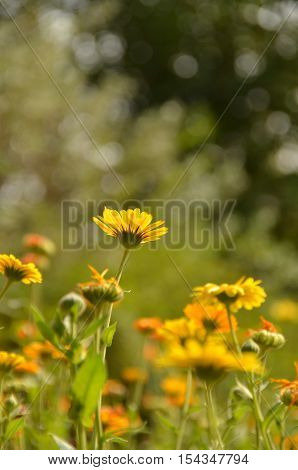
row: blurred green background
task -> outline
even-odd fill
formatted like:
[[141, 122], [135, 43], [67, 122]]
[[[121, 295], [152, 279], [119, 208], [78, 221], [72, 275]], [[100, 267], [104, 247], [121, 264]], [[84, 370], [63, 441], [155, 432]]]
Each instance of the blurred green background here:
[[[211, 281], [216, 282], [233, 281], [242, 275], [251, 275], [263, 280], [268, 296], [266, 304], [259, 311], [239, 313], [239, 322], [245, 327], [256, 326], [259, 313], [268, 317], [272, 301], [281, 298], [297, 299], [298, 275], [297, 257], [298, 223], [297, 215], [298, 177], [298, 63], [297, 59], [298, 9], [293, 11], [294, 2], [277, 1], [129, 0], [63, 0], [51, 1], [11, 0], [2, 2], [0, 24], [0, 156], [1, 252], [22, 253], [22, 237], [29, 232], [37, 232], [52, 238], [59, 249], [41, 288], [45, 313], [50, 318], [60, 297], [78, 283], [89, 279], [88, 262], [102, 270], [109, 266], [111, 275], [116, 271], [122, 250], [87, 249], [86, 244], [78, 251], [61, 250], [61, 204], [62, 200], [95, 201], [115, 200], [121, 203], [129, 198], [141, 201], [150, 199], [224, 201], [234, 199], [237, 203], [228, 225], [236, 247], [233, 251], [207, 249], [194, 251], [188, 247], [168, 252], [162, 241], [154, 252], [145, 247], [133, 254], [123, 278], [123, 287], [129, 291], [125, 300], [115, 311], [120, 327], [110, 360], [115, 372], [124, 365], [138, 363], [140, 340], [130, 325], [135, 317], [148, 315], [174, 317], [180, 314], [189, 297], [187, 283], [192, 286]], [[297, 323], [280, 325], [288, 340], [286, 347], [272, 356], [273, 375], [292, 375], [293, 362], [297, 357]], [[16, 301], [3, 306], [1, 315], [23, 315]], [[84, 224], [95, 237], [99, 230], [90, 223], [92, 212], [84, 211]], [[172, 193], [173, 188], [199, 149], [199, 153], [191, 168]], [[29, 294], [26, 288], [17, 286], [11, 291], [19, 299]], [[199, 232], [209, 223], [201, 221], [192, 228]], [[182, 229], [171, 220], [169, 226], [171, 233]], [[116, 172], [129, 194], [123, 190], [110, 168]]]

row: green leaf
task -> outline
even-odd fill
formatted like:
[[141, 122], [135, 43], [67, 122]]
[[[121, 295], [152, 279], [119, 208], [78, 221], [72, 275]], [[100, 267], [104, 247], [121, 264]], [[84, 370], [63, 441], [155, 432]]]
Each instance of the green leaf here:
[[32, 305], [31, 307], [32, 311], [35, 322], [39, 330], [43, 337], [49, 341], [56, 347], [60, 350], [61, 350], [61, 348], [56, 337], [56, 335], [54, 331], [45, 321], [40, 311], [34, 307]]
[[91, 350], [76, 374], [72, 388], [74, 396], [80, 405], [80, 417], [81, 421], [85, 426], [89, 426], [91, 423], [91, 416], [95, 411], [100, 394], [106, 379], [106, 371], [101, 357]]
[[102, 338], [104, 343], [107, 347], [110, 347], [112, 344], [114, 335], [116, 330], [117, 324], [117, 322], [114, 322], [114, 323], [104, 330]]
[[106, 439], [105, 442], [116, 443], [120, 444], [121, 445], [126, 445], [128, 442], [129, 441], [120, 437], [114, 436], [111, 437]]
[[80, 340], [85, 339], [89, 337], [95, 333], [97, 329], [101, 327], [105, 320], [105, 319], [106, 318], [102, 317], [98, 319], [97, 319], [92, 322], [84, 329], [82, 331], [80, 334]]
[[9, 422], [6, 428], [5, 434], [4, 436], [5, 440], [9, 440], [15, 433], [24, 427], [24, 417], [20, 417], [22, 418], [17, 418]]
[[285, 410], [285, 406], [281, 402], [277, 402], [269, 409], [265, 417], [264, 422], [264, 426], [265, 430], [267, 430], [271, 424], [274, 419], [277, 423], [279, 419], [281, 412]]
[[62, 450], [75, 450], [75, 448], [70, 444], [66, 441], [59, 437], [54, 434], [50, 433], [49, 435], [51, 436], [61, 451]]
[[171, 430], [176, 432], [177, 431], [177, 427], [167, 418], [160, 412], [157, 412], [156, 414], [158, 418], [162, 425], [164, 425], [166, 428], [171, 429]]

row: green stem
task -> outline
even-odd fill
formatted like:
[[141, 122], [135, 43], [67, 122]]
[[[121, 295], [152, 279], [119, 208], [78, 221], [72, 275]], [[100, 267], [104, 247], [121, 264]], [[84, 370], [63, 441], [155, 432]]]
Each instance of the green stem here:
[[77, 439], [79, 450], [86, 450], [87, 448], [86, 434], [84, 426], [79, 422], [77, 425]]
[[218, 425], [217, 418], [212, 396], [212, 387], [209, 383], [205, 382], [205, 390], [207, 410], [207, 415], [209, 426], [211, 440], [212, 448], [221, 450], [225, 448], [220, 434]]
[[192, 374], [191, 369], [188, 369], [187, 373], [187, 377], [186, 388], [184, 406], [183, 405], [180, 427], [179, 432], [177, 438], [176, 446], [176, 450], [180, 450], [182, 446], [184, 434], [185, 432], [188, 415], [190, 405], [192, 388]]
[[[99, 398], [96, 416], [98, 417], [97, 430], [97, 439], [98, 447], [101, 448], [102, 446], [102, 434], [103, 432], [101, 420], [102, 393], [101, 391]], [[121, 279], [125, 265], [129, 255], [129, 250], [125, 249], [116, 277], [116, 281], [119, 283]], [[104, 328], [105, 330], [109, 327], [111, 320], [113, 308], [113, 302], [108, 305], [107, 315], [107, 319]], [[108, 346], [104, 345], [102, 351], [102, 360], [105, 365], [107, 347]]]
[[227, 308], [227, 312], [229, 325], [231, 334], [234, 347], [238, 354], [241, 355], [241, 351], [236, 333], [233, 326], [232, 318], [231, 313], [229, 308]]
[[9, 287], [12, 283], [13, 282], [9, 279], [7, 279], [3, 287], [3, 288], [0, 293], [0, 298], [1, 300], [4, 296]]
[[258, 393], [254, 382], [252, 378], [251, 389], [251, 390], [253, 398], [254, 412], [255, 414], [256, 424], [259, 430], [262, 437], [262, 439], [267, 450], [273, 450], [273, 448], [264, 427], [264, 420], [262, 412], [258, 398]]
[[[94, 438], [93, 445], [94, 449], [98, 448], [100, 444], [100, 440], [103, 432], [102, 431], [102, 426], [100, 414], [102, 398], [102, 395], [100, 394], [95, 414], [95, 423]], [[96, 352], [99, 356], [100, 352], [101, 340], [101, 327], [99, 327], [96, 332], [95, 337], [95, 346]], [[97, 318], [101, 318], [100, 317], [102, 313], [102, 305], [100, 305], [97, 311]]]

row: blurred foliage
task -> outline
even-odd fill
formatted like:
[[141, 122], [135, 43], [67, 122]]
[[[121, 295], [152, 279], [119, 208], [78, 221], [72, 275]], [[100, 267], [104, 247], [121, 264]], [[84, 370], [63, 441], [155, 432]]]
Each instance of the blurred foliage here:
[[[298, 87], [297, 37], [298, 11], [291, 12], [295, 2], [243, 1], [105, 0], [59, 0], [55, 1], [9, 0], [1, 10], [0, 44], [2, 53], [0, 64], [0, 165], [1, 251], [20, 254], [23, 234], [36, 231], [53, 238], [60, 248], [62, 227], [60, 206], [62, 200], [75, 199], [85, 204], [89, 201], [143, 199], [222, 200], [235, 199], [237, 203], [229, 226], [236, 248], [232, 251], [207, 249], [195, 252], [188, 247], [169, 253], [183, 274], [177, 271], [161, 243], [159, 251], [150, 252], [146, 247], [134, 254], [123, 279], [123, 287], [131, 291], [115, 315], [122, 327], [116, 340], [113, 358], [117, 369], [137, 356], [131, 342], [131, 322], [136, 315], [179, 315], [189, 295], [187, 284], [193, 286], [202, 282], [232, 280], [244, 274], [262, 278], [269, 295], [268, 306], [275, 297], [297, 298], [298, 277], [297, 254], [298, 224], [296, 214], [298, 155], [297, 131]], [[46, 314], [50, 316], [60, 296], [88, 277], [86, 263], [91, 262], [101, 269], [107, 266], [114, 271], [120, 257], [119, 251], [88, 250], [85, 245], [75, 252], [60, 251], [45, 278], [43, 292]], [[295, 352], [295, 331], [289, 326], [285, 331], [289, 343], [282, 354], [284, 359], [273, 364], [275, 372], [291, 370]], [[21, 301], [5, 307], [5, 314], [22, 316]], [[98, 233], [89, 221], [94, 211], [83, 214], [88, 237]], [[251, 326], [258, 316], [246, 314], [242, 325]], [[127, 189], [128, 195], [115, 176], [114, 171]], [[16, 295], [22, 296], [24, 291], [15, 287]], [[200, 230], [207, 224], [202, 221], [195, 229]], [[169, 230], [180, 231], [176, 225]]]

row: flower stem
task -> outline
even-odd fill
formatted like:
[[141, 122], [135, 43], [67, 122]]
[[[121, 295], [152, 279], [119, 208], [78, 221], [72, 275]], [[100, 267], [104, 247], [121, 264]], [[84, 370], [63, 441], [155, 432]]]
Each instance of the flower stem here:
[[205, 382], [205, 390], [207, 410], [207, 415], [209, 426], [211, 441], [212, 446], [216, 449], [220, 449], [220, 450], [224, 449], [224, 445], [220, 434], [218, 425], [217, 418], [212, 396], [212, 389], [209, 383]]
[[187, 377], [186, 388], [184, 405], [182, 410], [182, 414], [179, 432], [177, 438], [176, 446], [176, 450], [180, 450], [182, 446], [188, 415], [188, 413], [190, 405], [192, 386], [192, 372], [190, 368], [189, 368], [187, 372]]
[[[100, 443], [100, 441], [102, 434], [102, 426], [100, 414], [102, 398], [102, 394], [100, 394], [95, 414], [95, 423], [94, 438], [93, 445], [94, 449], [97, 449]], [[95, 349], [97, 354], [99, 355], [100, 353], [101, 331], [101, 327], [99, 327], [96, 332], [95, 337]], [[100, 305], [96, 313], [97, 313], [97, 318], [101, 318], [100, 317], [102, 313], [102, 305]]]
[[[97, 436], [96, 441], [98, 447], [101, 448], [102, 446], [102, 435], [103, 433], [101, 419], [102, 394], [101, 391], [99, 398], [97, 410], [96, 415], [97, 419], [96, 420], [97, 424], [96, 425], [96, 432]], [[123, 256], [116, 276], [116, 281], [119, 283], [121, 279], [125, 265], [129, 255], [129, 250], [127, 249], [123, 252]], [[104, 328], [105, 329], [109, 327], [111, 320], [113, 308], [113, 302], [108, 305], [107, 315], [107, 319]], [[108, 346], [104, 345], [102, 351], [102, 358], [104, 365], [106, 361], [106, 355], [107, 347]]]
[[0, 299], [2, 299], [3, 298], [5, 294], [12, 282], [10, 279], [7, 279], [3, 287], [3, 288], [0, 293]]
[[231, 334], [234, 347], [238, 354], [241, 355], [241, 351], [237, 337], [236, 333], [234, 329], [232, 320], [231, 313], [229, 308], [227, 308], [227, 312], [229, 325]]
[[251, 384], [251, 393], [252, 391], [254, 410], [255, 416], [257, 428], [258, 428], [262, 437], [263, 442], [265, 446], [266, 450], [273, 450], [273, 448], [264, 427], [264, 420], [262, 412], [258, 398], [258, 393], [254, 382], [252, 379]]

